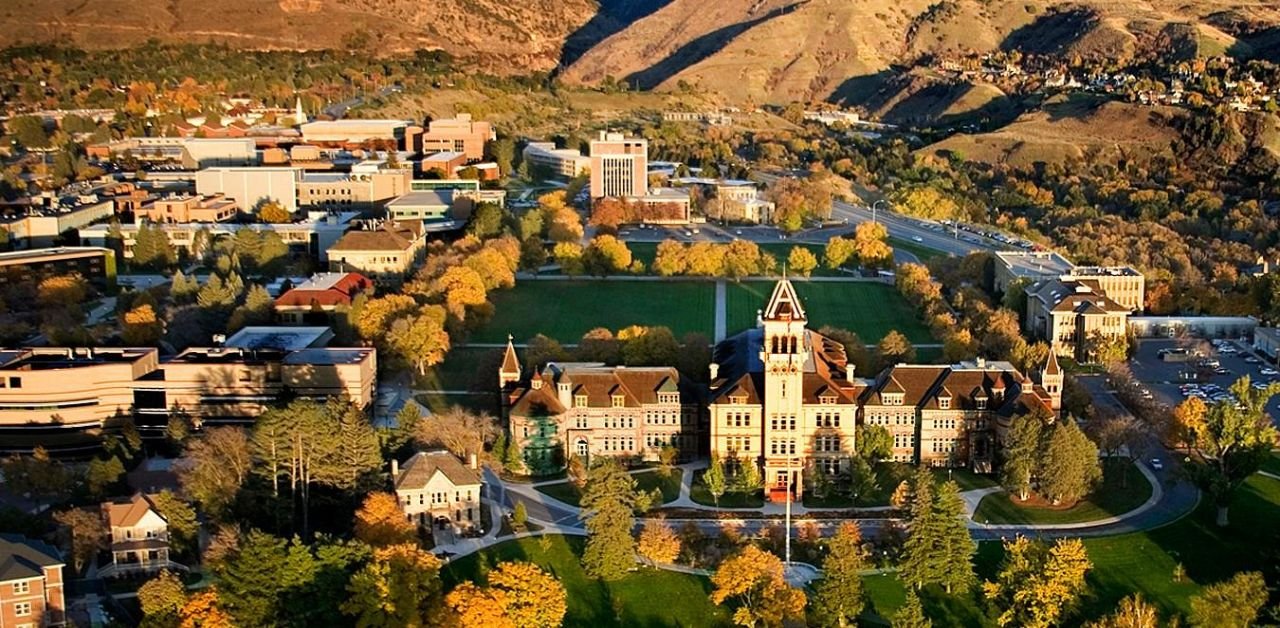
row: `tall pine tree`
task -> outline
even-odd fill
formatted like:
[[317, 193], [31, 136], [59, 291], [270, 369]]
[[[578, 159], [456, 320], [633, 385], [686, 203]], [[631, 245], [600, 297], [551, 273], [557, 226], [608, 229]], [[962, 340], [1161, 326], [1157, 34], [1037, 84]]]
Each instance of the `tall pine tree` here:
[[917, 589], [934, 580], [936, 572], [932, 553], [934, 546], [931, 523], [934, 482], [931, 472], [922, 466], [918, 468], [912, 483], [912, 493], [909, 511], [910, 532], [904, 544], [902, 560], [900, 566], [900, 576], [903, 582]]
[[636, 502], [635, 481], [615, 460], [603, 458], [593, 466], [581, 500], [588, 534], [588, 538], [583, 557], [583, 563], [587, 573], [593, 577], [611, 580], [620, 578], [635, 566], [635, 543], [632, 532]]
[[976, 582], [972, 560], [976, 550], [976, 545], [969, 533], [965, 520], [963, 501], [959, 494], [959, 489], [954, 481], [946, 481], [938, 488], [934, 496], [932, 509], [933, 525], [937, 531], [937, 542], [935, 559], [938, 563], [938, 583], [944, 586], [948, 593], [955, 591], [968, 591]]
[[862, 611], [865, 604], [860, 572], [866, 567], [860, 531], [854, 522], [843, 522], [828, 544], [829, 553], [823, 564], [824, 578], [816, 585], [816, 593], [812, 601], [816, 617], [823, 626], [837, 626], [841, 628], [856, 624], [856, 618]]

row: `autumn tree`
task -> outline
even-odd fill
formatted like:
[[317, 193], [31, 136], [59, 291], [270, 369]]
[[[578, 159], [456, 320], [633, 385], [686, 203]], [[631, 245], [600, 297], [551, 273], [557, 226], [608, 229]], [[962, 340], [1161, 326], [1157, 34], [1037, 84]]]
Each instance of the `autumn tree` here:
[[635, 542], [631, 532], [634, 525], [634, 511], [636, 504], [635, 480], [612, 458], [601, 458], [592, 467], [581, 501], [588, 538], [582, 561], [587, 573], [593, 577], [608, 580], [615, 580], [622, 577], [635, 565]]
[[1206, 427], [1205, 419], [1208, 411], [1208, 406], [1201, 398], [1192, 396], [1187, 398], [1174, 408], [1170, 425], [1170, 438], [1176, 442], [1182, 443], [1189, 453], [1198, 441], [1200, 435]]
[[1238, 487], [1261, 467], [1277, 441], [1277, 431], [1266, 409], [1271, 398], [1280, 392], [1280, 383], [1272, 383], [1260, 390], [1254, 388], [1249, 377], [1244, 375], [1229, 388], [1234, 398], [1216, 402], [1209, 407], [1205, 415], [1203, 431], [1198, 440], [1199, 447], [1185, 467], [1194, 481], [1212, 497], [1217, 507], [1217, 525], [1224, 527], [1229, 524], [1228, 509], [1233, 495]]
[[415, 442], [428, 447], [442, 447], [464, 461], [471, 454], [481, 455], [487, 446], [495, 441], [500, 431], [497, 419], [487, 414], [473, 412], [457, 406], [453, 406], [442, 412], [435, 414], [428, 420], [420, 422], [414, 436]]
[[1057, 625], [1074, 611], [1085, 588], [1085, 577], [1091, 566], [1085, 547], [1079, 539], [1062, 539], [1050, 544], [1019, 536], [1004, 544], [1005, 556], [995, 582], [985, 582], [983, 588], [986, 596], [1000, 612], [996, 622], [1001, 626], [1015, 626], [1031, 628], [1047, 628]]
[[901, 333], [895, 329], [888, 332], [881, 340], [877, 348], [881, 367], [887, 367], [899, 363], [909, 363], [915, 360], [915, 349], [907, 338]]
[[486, 303], [487, 297], [484, 280], [474, 269], [466, 266], [454, 266], [445, 271], [443, 275], [434, 281], [431, 287], [431, 293], [442, 299], [446, 309], [450, 315], [459, 320], [465, 319], [467, 309]]
[[461, 626], [481, 626], [497, 628], [549, 627], [560, 626], [567, 611], [567, 596], [564, 587], [558, 579], [531, 563], [525, 562], [503, 562], [487, 574], [488, 587], [481, 588], [472, 583], [464, 583], [452, 591], [445, 599], [445, 603], [455, 614]]
[[802, 276], [808, 277], [818, 264], [817, 258], [807, 247], [795, 246], [790, 251], [788, 255], [788, 269]]
[[956, 218], [959, 214], [959, 206], [952, 198], [931, 185], [922, 184], [899, 189], [891, 196], [894, 209], [901, 213], [930, 220], [939, 220]]
[[710, 598], [714, 604], [723, 605], [732, 601], [738, 606], [733, 615], [734, 623], [741, 626], [782, 626], [786, 621], [802, 618], [806, 602], [804, 592], [788, 585], [784, 577], [784, 566], [778, 557], [753, 545], [747, 545], [741, 552], [724, 560], [711, 578], [713, 589]]
[[638, 538], [637, 549], [638, 554], [651, 565], [674, 563], [681, 550], [681, 539], [660, 515], [659, 517], [647, 519]]
[[654, 261], [651, 266], [651, 271], [660, 276], [675, 276], [684, 274], [687, 270], [688, 266], [685, 246], [677, 241], [668, 239], [661, 242], [657, 245]]
[[71, 539], [71, 545], [77, 571], [96, 558], [98, 552], [105, 548], [109, 535], [99, 514], [80, 508], [72, 508], [55, 513], [54, 518], [57, 523], [67, 528]]
[[249, 475], [253, 461], [250, 452], [248, 436], [243, 428], [227, 426], [206, 429], [199, 438], [188, 440], [185, 452], [186, 464], [179, 468], [178, 475], [184, 490], [202, 506], [204, 512], [215, 518], [220, 518], [226, 514]]
[[258, 208], [257, 213], [259, 218], [263, 223], [274, 224], [280, 224], [290, 222], [292, 218], [287, 209], [280, 203], [274, 200], [270, 200], [265, 202]]
[[418, 310], [419, 306], [412, 296], [402, 294], [391, 294], [386, 296], [370, 300], [360, 307], [359, 314], [352, 319], [356, 331], [359, 336], [367, 341], [380, 343], [391, 326], [392, 322], [414, 313]]
[[586, 270], [583, 260], [583, 249], [581, 245], [576, 242], [559, 242], [552, 248], [552, 256], [565, 275], [572, 276], [580, 275]]
[[582, 254], [582, 263], [585, 271], [592, 274], [602, 276], [625, 272], [632, 265], [632, 255], [625, 242], [610, 235], [596, 235]]
[[856, 619], [865, 606], [861, 572], [867, 567], [860, 532], [856, 523], [844, 521], [827, 544], [828, 554], [823, 563], [823, 579], [817, 583], [812, 603], [816, 615], [824, 626], [837, 626], [841, 628], [856, 624]]
[[1206, 586], [1200, 594], [1191, 598], [1191, 612], [1188, 618], [1190, 625], [1196, 628], [1247, 628], [1254, 625], [1270, 594], [1261, 572], [1244, 572], [1235, 574], [1231, 579]]
[[893, 259], [893, 250], [888, 241], [888, 233], [886, 227], [881, 223], [865, 222], [857, 225], [853, 242], [859, 264], [864, 267], [871, 268], [885, 268], [891, 266]]
[[38, 285], [36, 295], [37, 302], [42, 309], [54, 309], [79, 308], [86, 300], [89, 289], [87, 282], [78, 275], [58, 275], [42, 279]]
[[138, 588], [137, 597], [148, 625], [171, 625], [177, 623], [178, 615], [187, 601], [186, 589], [180, 578], [170, 570], [162, 570], [159, 574]]
[[154, 346], [164, 334], [164, 328], [153, 307], [149, 304], [143, 304], [130, 310], [123, 315], [121, 329], [121, 338], [127, 345], [136, 346]]
[[391, 325], [386, 335], [386, 346], [423, 376], [428, 369], [442, 362], [451, 345], [449, 336], [445, 328], [446, 310], [438, 306], [424, 306], [414, 314], [396, 319]]
[[375, 549], [371, 560], [351, 577], [348, 589], [350, 596], [341, 606], [342, 613], [355, 617], [357, 626], [370, 627], [403, 627], [410, 628], [434, 625], [443, 606], [442, 585], [439, 574], [440, 560], [413, 544], [405, 543]]
[[712, 451], [709, 465], [702, 475], [702, 479], [713, 499], [714, 503], [718, 506], [718, 499], [726, 492], [727, 486], [724, 463], [717, 453]]
[[357, 539], [376, 547], [415, 542], [416, 533], [413, 524], [406, 519], [395, 495], [384, 492], [374, 492], [367, 495], [362, 504], [355, 514], [354, 532]]
[[179, 620], [179, 628], [234, 628], [235, 624], [231, 615], [221, 608], [217, 587], [209, 587], [203, 591], [195, 594], [183, 605], [178, 614]]
[[826, 267], [830, 269], [837, 269], [843, 266], [856, 256], [856, 245], [851, 239], [835, 236], [829, 239], [824, 249], [823, 258], [823, 262]]
[[1144, 600], [1141, 594], [1136, 594], [1124, 598], [1114, 613], [1096, 622], [1088, 624], [1088, 628], [1159, 628], [1160, 624], [1158, 612], [1156, 608]]

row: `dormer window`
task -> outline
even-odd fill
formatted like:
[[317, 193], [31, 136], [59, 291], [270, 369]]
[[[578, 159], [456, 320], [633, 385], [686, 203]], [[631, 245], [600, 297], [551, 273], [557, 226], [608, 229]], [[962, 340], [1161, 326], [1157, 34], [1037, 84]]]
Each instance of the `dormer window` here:
[[951, 408], [951, 397], [943, 397], [939, 399], [939, 405], [940, 409], [946, 410]]
[[899, 406], [903, 404], [903, 395], [899, 393], [892, 393], [884, 395], [884, 401], [886, 405]]
[[836, 404], [836, 397], [829, 395], [824, 395], [819, 397], [819, 403], [822, 405], [832, 405]]
[[728, 398], [730, 404], [737, 405], [742, 405], [746, 403], [746, 397], [740, 396], [731, 396]]
[[574, 407], [586, 407], [588, 404], [588, 400], [586, 395], [576, 395], [574, 398]]
[[987, 410], [987, 398], [983, 397], [979, 398], [975, 399], [976, 405], [977, 410]]
[[659, 403], [664, 404], [675, 404], [679, 402], [679, 397], [678, 393], [659, 393]]
[[615, 408], [619, 408], [624, 407], [625, 403], [625, 397], [622, 395], [616, 394], [611, 396], [611, 405]]

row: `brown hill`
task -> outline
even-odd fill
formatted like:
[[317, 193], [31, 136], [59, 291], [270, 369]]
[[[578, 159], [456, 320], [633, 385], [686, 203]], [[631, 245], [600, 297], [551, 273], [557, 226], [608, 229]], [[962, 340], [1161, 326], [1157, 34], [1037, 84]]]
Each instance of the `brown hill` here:
[[443, 49], [475, 67], [497, 71], [551, 70], [559, 63], [566, 40], [594, 17], [599, 7], [597, 0], [522, 0], [433, 0], [429, 2], [402, 0], [188, 0], [6, 0], [0, 7], [0, 46], [52, 41], [92, 49], [123, 47], [151, 39], [179, 43], [219, 43], [251, 49], [317, 49], [356, 46], [369, 51], [399, 51], [417, 49]]
[[1079, 98], [1048, 103], [1039, 110], [1024, 114], [1012, 123], [992, 132], [969, 135], [960, 134], [921, 149], [922, 153], [959, 155], [966, 160], [1025, 168], [1038, 162], [1057, 163], [1076, 161], [1115, 163], [1122, 159], [1142, 159], [1170, 152], [1179, 135], [1173, 124], [1176, 116], [1186, 115], [1180, 109], [1144, 106]]
[[[824, 99], [877, 89], [892, 67], [913, 64], [922, 57], [943, 53], [1013, 49], [1044, 54], [1114, 59], [1174, 53], [1175, 48], [1201, 55], [1217, 52], [1244, 54], [1258, 47], [1249, 40], [1280, 43], [1280, 7], [1243, 0], [1206, 0], [1190, 3], [1180, 0], [1079, 0], [1073, 3], [1044, 0], [722, 0], [676, 0], [599, 43], [566, 69], [564, 79], [588, 84], [611, 76], [639, 87], [672, 88], [685, 81], [724, 94], [731, 99], [777, 102]], [[1166, 30], [1173, 25], [1187, 25], [1186, 33]]]

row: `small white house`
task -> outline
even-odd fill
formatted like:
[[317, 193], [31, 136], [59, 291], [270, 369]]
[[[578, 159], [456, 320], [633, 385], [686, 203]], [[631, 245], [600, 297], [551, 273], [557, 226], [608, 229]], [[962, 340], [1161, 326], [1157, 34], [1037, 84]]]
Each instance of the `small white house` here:
[[473, 453], [466, 464], [448, 451], [418, 452], [401, 466], [392, 459], [392, 475], [399, 504], [406, 517], [420, 526], [436, 529], [450, 528], [456, 533], [478, 527], [480, 520], [482, 478], [476, 463], [476, 457]]

